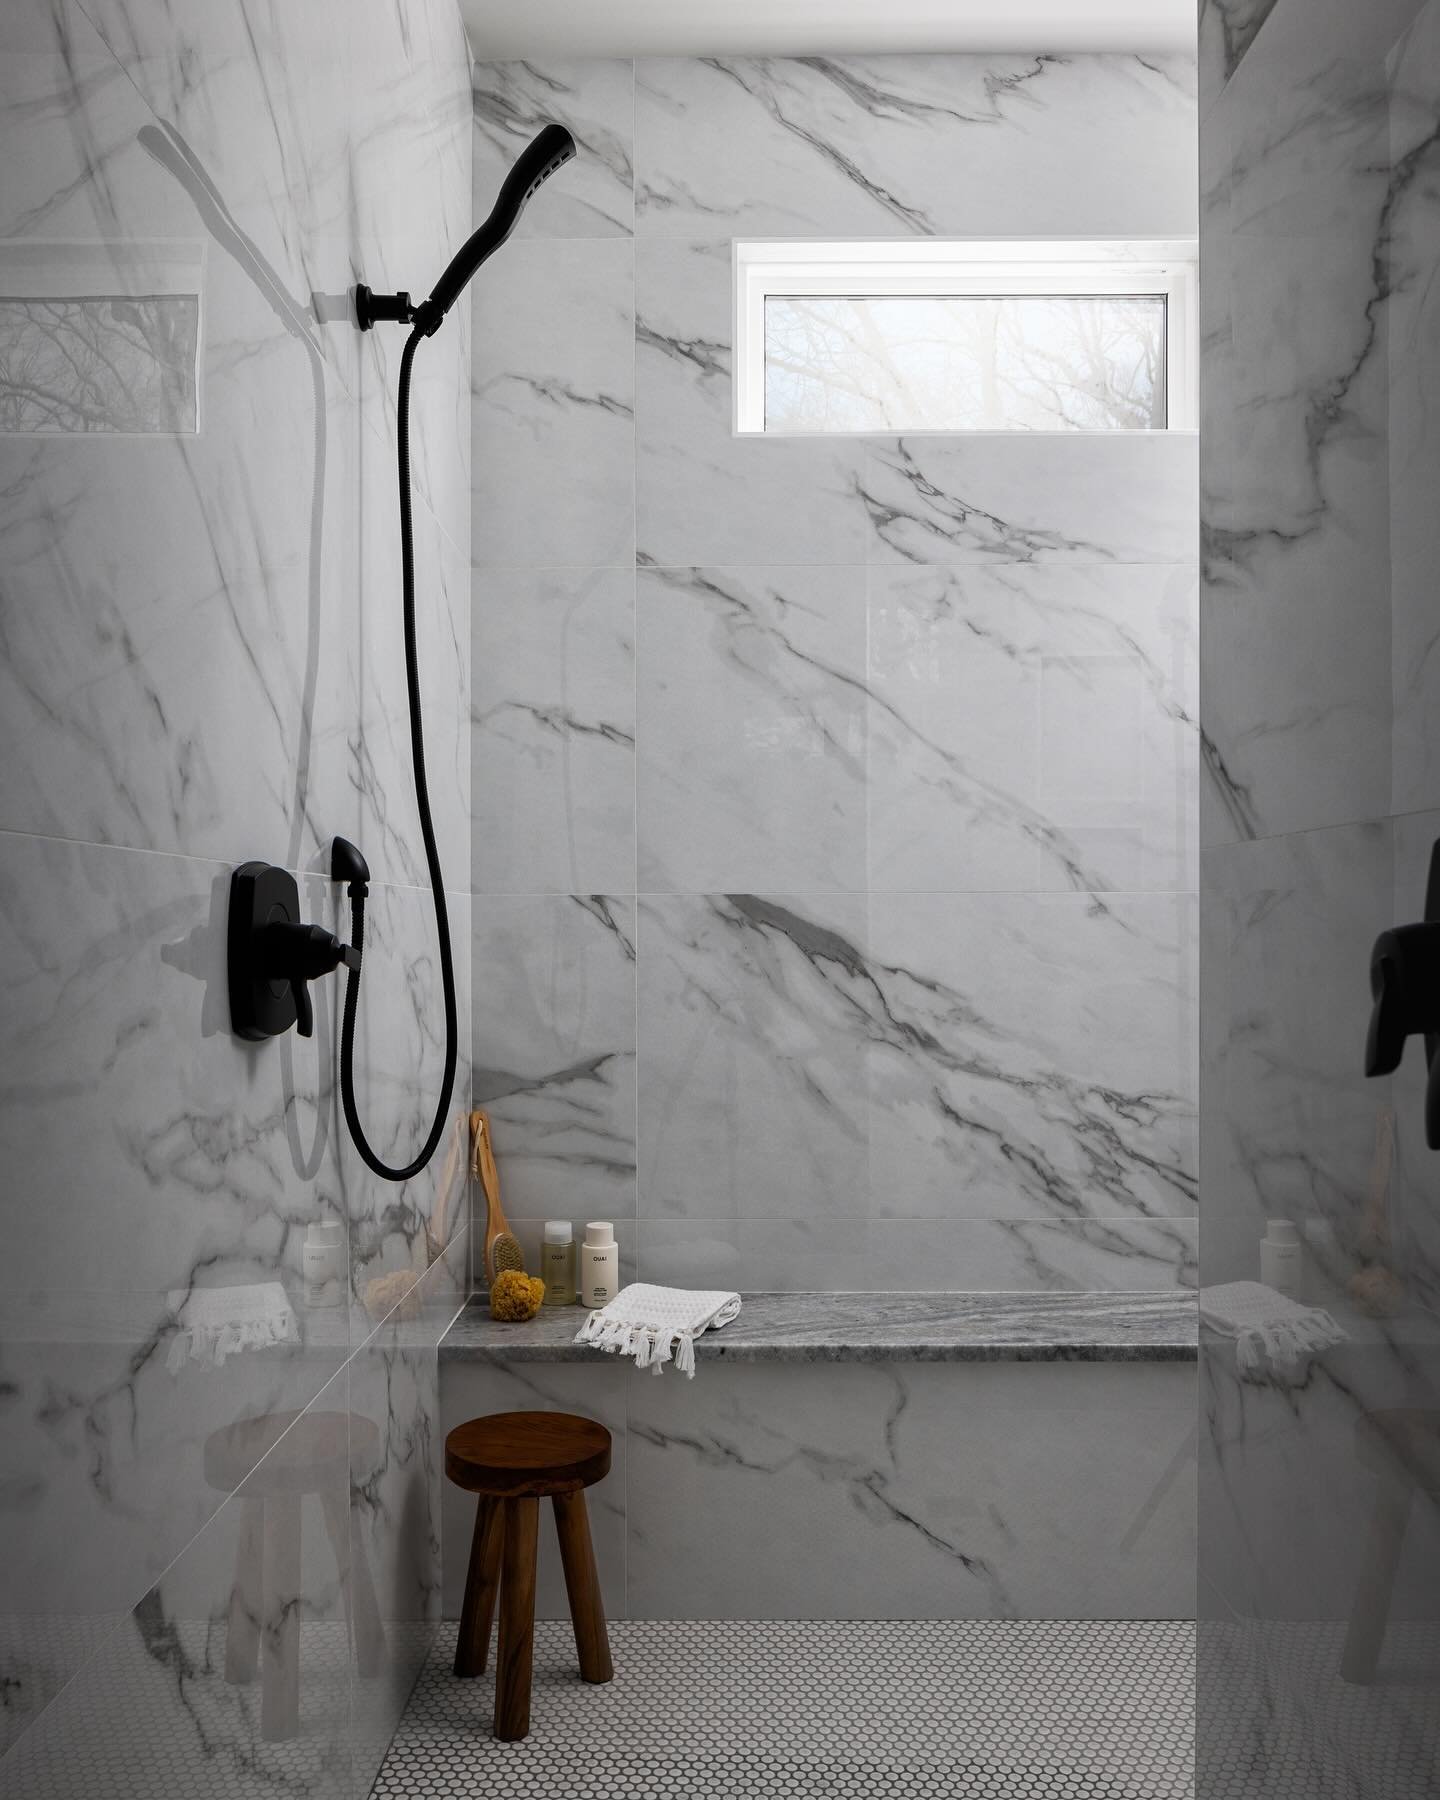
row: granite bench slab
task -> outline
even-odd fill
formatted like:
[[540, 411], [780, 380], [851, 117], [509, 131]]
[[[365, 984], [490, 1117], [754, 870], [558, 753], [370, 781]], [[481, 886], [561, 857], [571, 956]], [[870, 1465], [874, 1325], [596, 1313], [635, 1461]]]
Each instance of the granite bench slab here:
[[[745, 1362], [994, 1362], [1095, 1361], [1194, 1362], [1197, 1358], [1197, 1307], [1194, 1293], [1171, 1291], [1152, 1293], [747, 1293], [739, 1317], [727, 1327], [703, 1334], [696, 1342], [697, 1360]], [[519, 1324], [494, 1322], [483, 1299], [473, 1299], [454, 1322], [438, 1347], [441, 1361], [489, 1363], [615, 1361], [573, 1338], [587, 1315], [583, 1307], [543, 1308], [536, 1319]]]

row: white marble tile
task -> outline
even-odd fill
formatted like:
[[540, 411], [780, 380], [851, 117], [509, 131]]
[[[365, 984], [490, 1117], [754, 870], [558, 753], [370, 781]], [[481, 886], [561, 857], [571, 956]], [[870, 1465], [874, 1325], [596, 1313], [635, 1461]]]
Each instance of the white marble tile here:
[[349, 1741], [351, 1800], [365, 1800], [427, 1653], [433, 1628], [441, 1613], [442, 1551], [441, 1491], [443, 1458], [437, 1344], [464, 1301], [468, 1286], [469, 1242], [463, 1231], [351, 1358], [344, 1373], [350, 1422], [349, 1518], [352, 1717]]
[[[353, 604], [359, 624], [353, 679], [346, 685], [357, 711], [345, 723], [343, 746], [349, 778], [349, 824], [342, 812], [335, 826], [360, 846], [377, 881], [430, 887], [413, 770], [404, 645], [402, 572], [392, 466], [375, 462], [366, 472], [361, 578]], [[425, 763], [432, 817], [445, 887], [464, 890], [468, 876], [471, 808], [470, 683], [470, 573], [464, 554], [425, 507], [417, 506], [414, 515], [417, 650]]]
[[477, 567], [628, 563], [634, 551], [635, 463], [634, 249], [628, 240], [563, 241], [537, 238], [511, 242], [484, 270], [474, 289], [472, 384], [473, 556]]
[[[344, 1309], [305, 1306], [299, 1253], [307, 1224], [342, 1213], [359, 1301], [378, 1275], [428, 1264], [430, 1237], [463, 1227], [468, 1200], [462, 1183], [441, 1222], [440, 1159], [401, 1195], [363, 1176], [349, 1144], [337, 1142], [331, 1067], [339, 991], [332, 980], [315, 984], [317, 1038], [248, 1047], [229, 1037], [224, 938], [226, 869], [189, 860], [10, 837], [3, 879], [10, 1058], [2, 1131], [15, 1196], [3, 1358], [13, 1391], [12, 1447], [27, 1490], [45, 1503], [24, 1507], [0, 1609], [82, 1619], [127, 1608], [223, 1501], [202, 1461], [203, 1438], [217, 1416], [236, 1420], [308, 1403], [345, 1360], [356, 1327]], [[431, 958], [419, 947], [397, 955], [423, 934], [428, 895], [376, 888], [358, 1040], [361, 1114], [387, 1152], [429, 1119], [437, 1051], [415, 1022], [433, 1017]], [[194, 1361], [168, 1366], [177, 1331], [169, 1292], [280, 1282], [289, 1298], [296, 1340], [236, 1356], [217, 1369]], [[468, 1104], [468, 914], [459, 917], [462, 1050], [457, 1105]], [[348, 929], [324, 901], [328, 883], [305, 880], [314, 916]], [[75, 1094], [85, 1092], [85, 1130], [74, 1129]]]
[[476, 570], [472, 576], [471, 880], [476, 893], [633, 892], [635, 888], [635, 575], [631, 569]]
[[[1433, 726], [1440, 704], [1440, 638], [1434, 596], [1434, 574], [1440, 555], [1440, 522], [1434, 502], [1440, 450], [1435, 425], [1440, 369], [1435, 350], [1437, 339], [1435, 270], [1440, 257], [1440, 227], [1433, 179], [1417, 174], [1398, 191], [1387, 222], [1390, 295], [1388, 311], [1391, 630], [1394, 713], [1391, 809], [1398, 813], [1433, 805], [1440, 781], [1440, 742]], [[1413, 158], [1425, 165], [1436, 92], [1440, 89], [1440, 12], [1427, 4], [1391, 65], [1390, 154], [1392, 165], [1405, 170]]]
[[1335, 1228], [1345, 1254], [1354, 1252], [1375, 1145], [1377, 1110], [1387, 1101], [1389, 1083], [1364, 1080], [1361, 1069], [1370, 1005], [1367, 977], [1371, 943], [1396, 920], [1390, 828], [1379, 822], [1220, 848], [1205, 852], [1203, 895], [1204, 1167], [1207, 1187], [1205, 1281], [1259, 1278], [1258, 1245], [1268, 1216], [1324, 1220]]
[[[460, 20], [446, 0], [427, 0], [368, 20], [364, 31], [347, 30], [345, 80], [356, 111], [354, 142], [350, 152], [351, 218], [344, 222], [357, 275], [377, 291], [407, 290], [417, 299], [425, 296], [473, 229], [469, 54]], [[420, 346], [413, 369], [411, 457], [414, 487], [464, 558], [470, 553], [470, 306], [462, 297], [440, 332]], [[360, 340], [358, 390], [365, 419], [393, 455], [396, 390], [404, 327], [379, 326]], [[383, 463], [393, 483], [393, 459]]]
[[857, 443], [836, 440], [738, 437], [733, 433], [731, 249], [728, 241], [691, 244], [640, 242], [635, 247], [636, 532], [639, 560], [663, 566], [857, 562], [863, 560], [866, 540], [865, 516], [856, 496], [862, 453]]
[[601, 896], [477, 897], [474, 901], [474, 1097], [491, 1114], [505, 1210], [511, 1218], [626, 1218], [635, 1214], [635, 1044], [636, 920], [633, 900]]
[[637, 812], [640, 889], [690, 892], [778, 887], [790, 891], [860, 890], [866, 884], [866, 607], [863, 569], [823, 568], [641, 570], [637, 586]]
[[1329, 56], [1324, 32], [1301, 42], [1278, 12], [1260, 43], [1282, 30], [1299, 64], [1254, 50], [1207, 126], [1205, 255], [1223, 258], [1223, 284], [1207, 327], [1207, 414], [1200, 487], [1208, 605], [1202, 670], [1211, 769], [1202, 824], [1205, 842], [1317, 827], [1383, 812], [1390, 798], [1392, 672], [1387, 429], [1389, 316], [1375, 288], [1375, 249], [1404, 205], [1405, 179], [1393, 187], [1380, 45], [1363, 80], [1350, 58]]
[[493, 193], [520, 151], [550, 121], [564, 125], [576, 140], [577, 158], [526, 207], [516, 235], [573, 238], [632, 235], [634, 223], [634, 180], [632, 160], [634, 125], [634, 64], [628, 60], [547, 58], [537, 60], [476, 63], [473, 74], [475, 216], [482, 217]]
[[862, 895], [786, 897], [648, 895], [640, 901], [638, 982], [639, 1214], [645, 1218], [863, 1219], [868, 1207], [865, 1159], [869, 1130], [866, 1027], [873, 990], [864, 951], [867, 904]]
[[[641, 1217], [1075, 1219], [1190, 1217], [1195, 1207], [1193, 905], [1185, 896], [910, 895], [869, 897], [646, 896], [639, 928]], [[732, 1108], [747, 1122], [742, 1133], [730, 1125]]]
[[1203, 116], [1238, 67], [1277, 0], [1199, 0], [1198, 25], [1198, 73], [1200, 110]]
[[1167, 236], [1193, 230], [1194, 63], [1185, 57], [1068, 56], [833, 56], [793, 58], [644, 59], [636, 68], [636, 228], [642, 235], [667, 237], [968, 235]]
[[854, 487], [867, 521], [867, 561], [882, 563], [1106, 562], [1178, 564], [1194, 561], [1197, 446], [1194, 434], [1178, 432], [1096, 438], [1072, 434], [915, 435], [864, 440], [864, 458]]
[[633, 1375], [628, 1399], [629, 1609], [634, 1617], [1176, 1617], [1194, 1608], [1193, 1369], [1122, 1366], [1049, 1365], [706, 1367], [692, 1385]]
[[[226, 1687], [211, 1650], [233, 1570], [236, 1471], [206, 1466], [206, 1439], [217, 1427], [312, 1405], [351, 1353], [348, 1310], [304, 1306], [299, 1255], [309, 1222], [344, 1217], [357, 1285], [397, 1267], [436, 1222], [435, 1187], [398, 1196], [356, 1176], [343, 1151], [333, 1083], [338, 983], [316, 985], [317, 1038], [248, 1047], [229, 1036], [225, 965], [225, 885], [233, 863], [256, 854], [298, 870], [308, 916], [345, 930], [323, 871], [336, 830], [360, 841], [376, 875], [357, 1085], [379, 1137], [396, 1143], [424, 1108], [436, 1007], [423, 892], [382, 885], [415, 876], [406, 746], [385, 693], [398, 656], [399, 593], [392, 437], [396, 338], [360, 340], [344, 308], [353, 279], [417, 287], [416, 261], [439, 262], [470, 222], [469, 62], [455, 9], [443, 0], [345, 15], [329, 4], [282, 16], [239, 0], [207, 0], [179, 17], [149, 0], [22, 0], [4, 19], [4, 234], [120, 248], [178, 239], [203, 252], [205, 325], [199, 434], [123, 445], [9, 439], [0, 478], [8, 556], [3, 821], [9, 827], [0, 876], [10, 1065], [0, 1126], [13, 1174], [3, 1337], [24, 1503], [10, 1520], [27, 1541], [7, 1567], [0, 1611], [73, 1632], [87, 1663], [60, 1698], [27, 1713], [35, 1773], [72, 1792], [71, 1765], [44, 1763], [54, 1746], [111, 1751], [115, 1791], [169, 1741], [184, 1791], [201, 1791], [220, 1767], [248, 1793], [346, 1790], [350, 1696], [336, 1567], [304, 1601], [306, 1629], [339, 1674], [333, 1708], [302, 1680], [302, 1738], [289, 1761], [263, 1743], [255, 1691]], [[461, 318], [421, 364], [415, 404], [421, 639], [439, 827], [468, 861], [468, 334]], [[177, 1336], [168, 1291], [278, 1282], [295, 1314], [296, 1340], [208, 1365], [166, 1363]], [[461, 1088], [468, 1099], [468, 912], [461, 917]], [[94, 1629], [138, 1606], [131, 1620], [98, 1650]]]
[[871, 900], [864, 983], [856, 983], [855, 1000], [864, 1025], [871, 1204], [877, 1217], [1086, 1219], [1190, 1217], [1196, 1207], [1194, 904], [1184, 895], [876, 895]]
[[[302, 1790], [333, 1800], [349, 1796], [352, 1693], [341, 1563], [334, 1544], [346, 1514], [346, 1377], [342, 1371], [297, 1420], [290, 1413], [235, 1426], [221, 1412], [211, 1415], [210, 1458], [216, 1470], [245, 1462], [250, 1441], [276, 1445], [184, 1550], [10, 1752], [4, 1774], [17, 1793], [60, 1798], [92, 1787], [112, 1793], [167, 1791], [201, 1793], [220, 1783], [247, 1800]], [[266, 1477], [282, 1461], [294, 1471], [301, 1494], [276, 1492]]]
[[[325, 837], [330, 819], [347, 817], [349, 779], [342, 730], [355, 722], [356, 706], [341, 695], [355, 624], [340, 642], [324, 629], [343, 587], [353, 593], [354, 554], [338, 524], [349, 508], [356, 436], [354, 407], [311, 357], [279, 333], [247, 347], [244, 384], [220, 375], [203, 390], [212, 430], [195, 439], [156, 439], [120, 455], [100, 442], [8, 439], [0, 453], [4, 490], [0, 523], [14, 558], [14, 580], [7, 583], [3, 814], [8, 827], [190, 854], [300, 861]], [[258, 403], [294, 446], [292, 458], [265, 455], [242, 421]], [[223, 357], [228, 309], [217, 292], [236, 281], [211, 273], [208, 355]], [[155, 556], [154, 512], [164, 504], [166, 554]], [[243, 308], [269, 317], [258, 296], [235, 293]]]
[[1186, 888], [1195, 881], [1196, 681], [1196, 576], [1191, 568], [1006, 566], [869, 572], [869, 884], [874, 889]]
[[795, 1220], [642, 1218], [636, 1225], [638, 1279], [664, 1284], [737, 1290], [962, 1291], [1157, 1291], [1195, 1286], [1198, 1252], [1198, 1219], [1054, 1221], [1012, 1218], [987, 1220], [893, 1219], [871, 1221], [823, 1216]]

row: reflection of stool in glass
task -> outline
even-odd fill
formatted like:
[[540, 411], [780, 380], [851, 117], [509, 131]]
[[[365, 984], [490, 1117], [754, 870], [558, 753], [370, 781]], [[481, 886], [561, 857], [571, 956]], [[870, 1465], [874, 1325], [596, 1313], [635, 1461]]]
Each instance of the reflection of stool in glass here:
[[1356, 1453], [1362, 1465], [1378, 1476], [1379, 1486], [1341, 1658], [1340, 1673], [1346, 1681], [1367, 1685], [1374, 1679], [1386, 1627], [1394, 1581], [1413, 1499], [1417, 1491], [1440, 1503], [1440, 1411], [1398, 1408], [1366, 1413], [1356, 1429]]
[[267, 1742], [295, 1737], [299, 1726], [299, 1622], [302, 1496], [318, 1494], [336, 1561], [359, 1672], [365, 1676], [380, 1672], [385, 1642], [367, 1557], [357, 1533], [352, 1566], [349, 1498], [353, 1473], [363, 1478], [376, 1464], [380, 1432], [371, 1420], [335, 1412], [282, 1412], [242, 1421], [212, 1433], [205, 1446], [205, 1473], [210, 1486], [237, 1496], [241, 1508], [240, 1537], [229, 1607], [225, 1663], [226, 1680], [238, 1684], [253, 1681], [258, 1658], [262, 1673], [261, 1732]]

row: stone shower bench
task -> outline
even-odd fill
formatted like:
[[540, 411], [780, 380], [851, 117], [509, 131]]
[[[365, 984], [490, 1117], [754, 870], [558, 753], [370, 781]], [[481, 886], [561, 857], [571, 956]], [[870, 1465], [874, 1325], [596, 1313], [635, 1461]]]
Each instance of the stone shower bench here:
[[[611, 1473], [590, 1492], [590, 1511], [607, 1610], [614, 1617], [664, 1619], [1185, 1618], [1194, 1612], [1197, 1310], [1193, 1293], [748, 1294], [735, 1322], [698, 1338], [696, 1377], [636, 1370], [632, 1361], [572, 1342], [585, 1310], [557, 1308], [521, 1325], [493, 1322], [484, 1302], [471, 1302], [439, 1344], [441, 1428], [485, 1412], [553, 1407], [599, 1419], [615, 1438]], [[446, 1614], [458, 1616], [474, 1503], [446, 1483], [442, 1504]], [[567, 1605], [553, 1546], [541, 1545], [540, 1615], [564, 1618]]]
[[[1066, 1362], [1195, 1362], [1197, 1357], [1197, 1305], [1192, 1293], [813, 1293], [746, 1294], [737, 1320], [696, 1340], [697, 1363]], [[543, 1309], [534, 1320], [518, 1324], [494, 1322], [484, 1300], [475, 1300], [457, 1318], [439, 1346], [443, 1363], [615, 1363], [617, 1359], [572, 1340], [586, 1314], [584, 1308]]]

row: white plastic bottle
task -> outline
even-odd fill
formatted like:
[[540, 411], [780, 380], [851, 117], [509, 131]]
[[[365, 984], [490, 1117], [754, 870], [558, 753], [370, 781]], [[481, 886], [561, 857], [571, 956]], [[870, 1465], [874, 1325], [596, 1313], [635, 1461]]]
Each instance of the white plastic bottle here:
[[1291, 1300], [1299, 1301], [1302, 1296], [1303, 1279], [1302, 1268], [1302, 1250], [1299, 1231], [1293, 1222], [1285, 1219], [1267, 1220], [1267, 1233], [1260, 1246], [1261, 1281]]
[[302, 1269], [304, 1281], [305, 1303], [309, 1306], [339, 1306], [344, 1298], [345, 1248], [345, 1230], [342, 1221], [326, 1220], [310, 1223], [302, 1248]]
[[618, 1293], [618, 1247], [615, 1241], [613, 1223], [602, 1221], [592, 1221], [586, 1223], [584, 1243], [581, 1247], [581, 1297], [584, 1305], [592, 1309], [605, 1306]]

